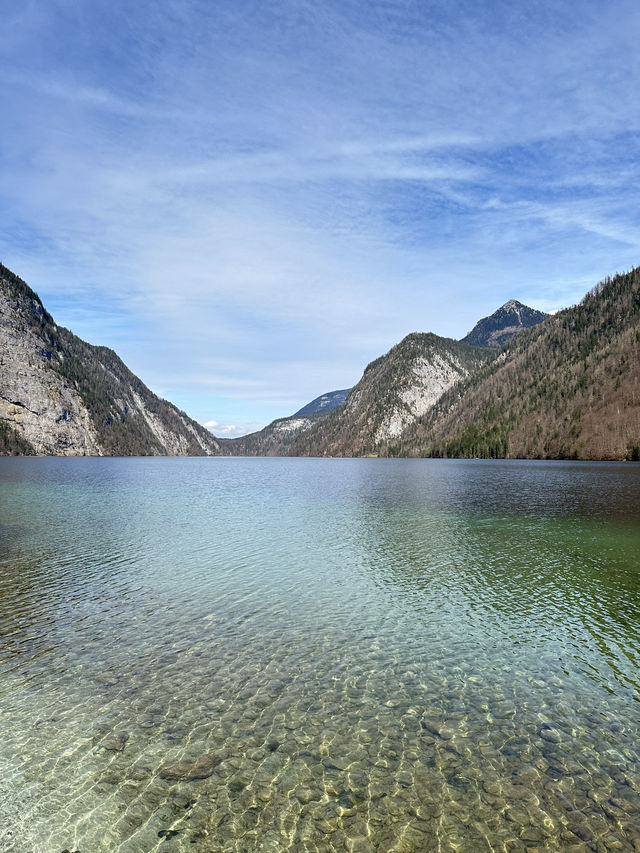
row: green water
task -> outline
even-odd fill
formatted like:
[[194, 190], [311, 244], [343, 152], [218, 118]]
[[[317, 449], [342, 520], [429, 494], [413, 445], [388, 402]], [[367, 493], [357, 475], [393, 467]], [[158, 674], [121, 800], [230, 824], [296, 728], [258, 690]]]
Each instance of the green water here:
[[639, 851], [640, 831], [640, 465], [413, 460], [135, 459], [0, 459], [0, 850], [7, 853], [233, 851], [470, 851]]

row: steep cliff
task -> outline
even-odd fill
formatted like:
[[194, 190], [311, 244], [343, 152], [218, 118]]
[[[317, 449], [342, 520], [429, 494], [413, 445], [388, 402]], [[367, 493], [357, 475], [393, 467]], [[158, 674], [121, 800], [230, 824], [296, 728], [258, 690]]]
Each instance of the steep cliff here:
[[37, 295], [27, 284], [5, 267], [0, 264], [0, 454], [27, 453], [68, 456], [89, 455], [207, 455], [219, 452], [218, 442], [210, 433], [170, 403], [157, 397], [133, 374], [112, 350], [86, 343], [66, 329], [57, 326]]

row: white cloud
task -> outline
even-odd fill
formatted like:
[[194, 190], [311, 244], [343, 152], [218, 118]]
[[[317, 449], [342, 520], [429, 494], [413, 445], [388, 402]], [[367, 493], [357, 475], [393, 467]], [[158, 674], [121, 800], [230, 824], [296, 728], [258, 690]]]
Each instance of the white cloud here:
[[[620, 56], [634, 56], [640, 10], [631, 2], [585, 3], [579, 18], [569, 2], [465, 7], [390, 3], [252, 3], [244, 11], [227, 0], [214, 4], [125, 5], [118, 0], [67, 18], [31, 2], [7, 16], [11, 34], [0, 46], [3, 111], [8, 132], [0, 138], [3, 260], [56, 303], [56, 317], [93, 341], [112, 345], [153, 387], [188, 391], [204, 419], [213, 410], [223, 430], [245, 429], [251, 418], [269, 420], [276, 402], [287, 415], [318, 394], [356, 382], [364, 365], [414, 329], [460, 336], [511, 296], [542, 306], [573, 303], [604, 274], [638, 263], [640, 191], [637, 179], [640, 71], [633, 63], [620, 64]], [[75, 51], [55, 50], [73, 37]]]
[[243, 436], [257, 431], [263, 428], [266, 424], [262, 422], [249, 422], [234, 424], [219, 424], [213, 420], [204, 424], [216, 437], [223, 438], [234, 438]]

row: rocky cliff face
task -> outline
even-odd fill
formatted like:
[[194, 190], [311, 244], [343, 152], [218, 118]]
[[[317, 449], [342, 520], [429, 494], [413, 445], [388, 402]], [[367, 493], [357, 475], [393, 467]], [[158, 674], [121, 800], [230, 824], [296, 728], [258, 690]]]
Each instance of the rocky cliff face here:
[[494, 355], [489, 350], [465, 344], [430, 333], [413, 333], [367, 367], [361, 379], [350, 393], [344, 406], [298, 436], [291, 450], [304, 455], [358, 455], [386, 453], [386, 448], [435, 403], [445, 391], [466, 377]]
[[64, 355], [60, 352], [53, 354], [50, 337], [59, 331], [35, 295], [20, 287], [3, 269], [0, 284], [0, 418], [7, 432], [11, 431], [21, 438], [33, 453], [59, 455], [95, 455], [100, 453], [98, 438], [87, 410], [76, 388], [69, 384], [51, 365], [52, 357], [62, 361]]
[[491, 350], [472, 346], [431, 334], [412, 333], [385, 355], [369, 364], [357, 385], [350, 391], [344, 404], [328, 414], [316, 414], [313, 419], [293, 418], [275, 422], [260, 433], [224, 443], [224, 452], [253, 455], [330, 455], [351, 456], [384, 452], [408, 427], [433, 406], [443, 393], [495, 355]]
[[211, 434], [171, 404], [157, 397], [128, 369], [112, 350], [88, 344], [55, 323], [36, 294], [18, 277], [0, 264], [0, 453], [28, 453], [69, 456], [88, 455], [201, 455], [217, 453], [220, 446]]
[[[433, 336], [423, 336], [413, 335], [399, 346], [407, 351], [403, 356], [402, 375], [396, 375], [389, 385], [391, 392], [388, 396], [386, 409], [373, 435], [373, 441], [377, 445], [399, 437], [408, 425], [427, 412], [444, 392], [461, 379], [466, 377], [480, 359], [473, 359], [469, 364], [469, 358], [449, 350]], [[354, 413], [363, 408], [368, 411], [367, 418], [376, 420], [370, 409], [376, 408], [379, 387], [385, 385], [385, 376], [390, 366], [386, 360], [381, 363], [381, 370], [372, 372], [349, 400], [347, 409]]]

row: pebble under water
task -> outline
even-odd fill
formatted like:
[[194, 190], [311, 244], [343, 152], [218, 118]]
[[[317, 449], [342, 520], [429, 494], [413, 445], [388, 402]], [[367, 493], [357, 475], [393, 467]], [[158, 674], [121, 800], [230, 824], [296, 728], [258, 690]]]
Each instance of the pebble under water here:
[[0, 459], [0, 849], [9, 853], [96, 853], [306, 851], [481, 853], [485, 851], [640, 851], [640, 467], [632, 464], [399, 460], [218, 459]]

